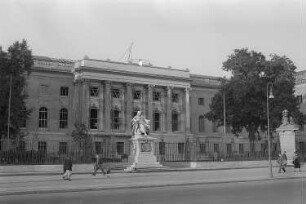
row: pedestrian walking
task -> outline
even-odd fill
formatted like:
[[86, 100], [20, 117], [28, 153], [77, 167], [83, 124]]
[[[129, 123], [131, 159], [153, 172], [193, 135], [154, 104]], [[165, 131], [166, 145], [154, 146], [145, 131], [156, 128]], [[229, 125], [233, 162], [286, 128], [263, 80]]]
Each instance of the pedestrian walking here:
[[287, 157], [286, 152], [285, 150], [284, 153], [282, 155], [282, 167], [284, 174], [286, 171], [287, 161]]
[[297, 152], [294, 152], [293, 160], [294, 168], [294, 173], [298, 168], [301, 173], [300, 161], [300, 158]]
[[71, 158], [67, 156], [64, 161], [63, 169], [64, 173], [62, 177], [63, 177], [64, 180], [68, 180], [71, 181], [72, 169], [72, 163]]
[[94, 165], [93, 163], [94, 167], [94, 170], [93, 175], [94, 177], [99, 169], [100, 169], [104, 176], [106, 173], [103, 168], [102, 165], [103, 163], [101, 158], [98, 153], [97, 155], [96, 153], [94, 160]]
[[282, 156], [281, 152], [279, 152], [277, 162], [279, 166], [278, 174], [279, 173], [281, 173], [282, 167]]

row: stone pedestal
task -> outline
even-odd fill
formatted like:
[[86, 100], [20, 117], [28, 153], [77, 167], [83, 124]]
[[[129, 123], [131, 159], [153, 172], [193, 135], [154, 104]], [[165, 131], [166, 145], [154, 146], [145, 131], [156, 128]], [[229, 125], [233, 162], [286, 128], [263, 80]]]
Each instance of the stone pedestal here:
[[299, 130], [298, 129], [298, 127], [294, 124], [293, 120], [289, 121], [287, 117], [286, 119], [286, 109], [283, 114], [285, 114], [285, 116], [283, 116], [283, 121], [282, 125], [278, 128], [275, 130], [278, 132], [279, 136], [280, 143], [280, 147], [282, 154], [285, 150], [286, 151], [287, 159], [287, 165], [293, 165], [293, 159], [294, 153], [296, 150], [296, 146], [295, 131]]
[[136, 136], [131, 139], [133, 147], [131, 149], [131, 154], [129, 157], [129, 163], [133, 163], [128, 167], [123, 171], [125, 171], [129, 172], [134, 171], [138, 168], [159, 168], [163, 166], [158, 162], [156, 157], [154, 154], [155, 147], [154, 142], [155, 138], [148, 136], [134, 135]]

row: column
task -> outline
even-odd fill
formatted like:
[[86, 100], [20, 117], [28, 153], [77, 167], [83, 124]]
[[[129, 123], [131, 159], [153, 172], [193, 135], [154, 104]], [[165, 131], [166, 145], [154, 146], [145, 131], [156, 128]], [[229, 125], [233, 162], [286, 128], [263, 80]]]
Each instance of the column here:
[[190, 89], [189, 87], [185, 89], [185, 98], [186, 96], [185, 103], [185, 111], [186, 117], [185, 115], [186, 119], [186, 133], [190, 133], [190, 97], [189, 95]]
[[68, 125], [71, 127], [73, 127], [73, 124], [78, 123], [80, 123], [81, 111], [80, 105], [81, 103], [81, 96], [82, 96], [80, 92], [81, 82], [80, 80], [76, 80], [74, 83], [74, 94], [70, 101], [72, 101], [72, 110], [74, 113], [74, 118], [71, 117], [71, 124]]
[[89, 112], [88, 105], [89, 94], [88, 92], [89, 86], [88, 88], [89, 84], [89, 81], [85, 79], [82, 84], [82, 95], [81, 112], [81, 118], [82, 118], [81, 120], [83, 124], [87, 124], [88, 126], [89, 120], [88, 115], [89, 117], [88, 110]]
[[99, 90], [99, 108], [98, 123], [99, 123], [98, 125], [98, 129], [101, 130], [105, 129], [103, 121], [103, 115], [104, 117], [103, 111], [104, 113], [103, 109], [104, 105], [105, 105], [103, 101], [104, 101], [104, 96], [103, 83], [100, 83]]
[[167, 119], [167, 133], [173, 132], [172, 131], [172, 87], [168, 86], [167, 89], [167, 101], [166, 105], [167, 109], [166, 107], [167, 116], [165, 117], [167, 117], [166, 121]]
[[152, 105], [153, 97], [153, 90], [152, 90], [154, 86], [155, 85], [148, 85], [147, 88], [148, 103], [147, 107], [148, 105], [148, 113], [147, 118], [151, 121], [151, 125], [152, 125], [153, 119], [153, 109]]
[[132, 134], [131, 131], [131, 123], [133, 106], [132, 103], [132, 95], [133, 97], [132, 88], [132, 84], [130, 83], [126, 83], [126, 98], [125, 96], [126, 102], [126, 112], [125, 116], [126, 114], [125, 120], [126, 122], [125, 127], [126, 133], [130, 135]]
[[112, 107], [111, 100], [111, 82], [109, 81], [105, 81], [105, 92], [104, 99], [105, 103], [104, 110], [104, 122], [105, 130], [106, 132], [110, 132], [110, 126], [111, 122], [110, 113]]

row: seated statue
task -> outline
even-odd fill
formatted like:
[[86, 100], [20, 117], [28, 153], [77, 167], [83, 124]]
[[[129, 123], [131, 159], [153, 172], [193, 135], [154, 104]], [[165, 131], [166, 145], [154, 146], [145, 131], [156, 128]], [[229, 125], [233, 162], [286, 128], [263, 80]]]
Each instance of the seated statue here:
[[143, 135], [147, 136], [149, 133], [150, 125], [150, 121], [144, 118], [141, 111], [137, 111], [137, 112], [136, 116], [132, 119], [132, 130], [133, 136], [138, 135]]

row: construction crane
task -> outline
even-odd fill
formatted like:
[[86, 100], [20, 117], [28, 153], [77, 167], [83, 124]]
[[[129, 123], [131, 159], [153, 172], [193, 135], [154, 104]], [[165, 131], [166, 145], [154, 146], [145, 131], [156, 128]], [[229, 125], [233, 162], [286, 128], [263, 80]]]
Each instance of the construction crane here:
[[149, 60], [139, 59], [133, 59], [132, 54], [132, 50], [134, 43], [135, 42], [132, 42], [124, 53], [122, 57], [118, 60], [126, 63], [137, 64], [140, 66], [152, 66], [152, 65]]

